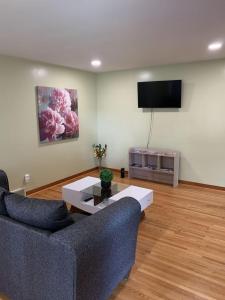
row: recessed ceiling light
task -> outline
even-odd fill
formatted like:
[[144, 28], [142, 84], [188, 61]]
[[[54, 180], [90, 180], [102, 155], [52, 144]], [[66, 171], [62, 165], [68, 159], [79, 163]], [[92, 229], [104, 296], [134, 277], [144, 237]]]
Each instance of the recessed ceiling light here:
[[216, 42], [209, 44], [208, 49], [211, 51], [213, 51], [221, 49], [223, 45], [222, 42]]
[[145, 73], [145, 71], [138, 74], [138, 81], [143, 82], [141, 81], [145, 82], [143, 81], [147, 81], [151, 79], [152, 79], [153, 75], [151, 72], [146, 71]]
[[100, 60], [96, 59], [91, 61], [91, 65], [94, 67], [100, 67], [102, 63]]

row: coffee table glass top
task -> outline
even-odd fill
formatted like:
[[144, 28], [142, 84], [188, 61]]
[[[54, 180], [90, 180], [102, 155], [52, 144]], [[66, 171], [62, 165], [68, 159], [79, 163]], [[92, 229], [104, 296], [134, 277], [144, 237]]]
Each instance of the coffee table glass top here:
[[[90, 199], [94, 199], [94, 205], [97, 205], [102, 202], [110, 202], [109, 198], [123, 190], [129, 186], [129, 185], [113, 182], [112, 183], [110, 188], [108, 189], [102, 189], [101, 184], [101, 182], [87, 188], [81, 191], [84, 195], [85, 193], [85, 197], [83, 201], [89, 201]], [[86, 196], [87, 194], [87, 198]]]

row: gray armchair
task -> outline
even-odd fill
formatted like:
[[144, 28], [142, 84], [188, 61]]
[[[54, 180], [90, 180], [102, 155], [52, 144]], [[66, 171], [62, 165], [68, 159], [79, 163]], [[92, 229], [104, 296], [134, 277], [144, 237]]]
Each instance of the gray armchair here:
[[[13, 300], [105, 300], [109, 298], [115, 288], [126, 276], [134, 264], [138, 227], [141, 213], [140, 204], [132, 198], [124, 198], [91, 216], [82, 217], [75, 223], [54, 233], [23, 224], [14, 220], [7, 216], [0, 215], [0, 294], [4, 293]], [[0, 174], [0, 187], [2, 178]]]

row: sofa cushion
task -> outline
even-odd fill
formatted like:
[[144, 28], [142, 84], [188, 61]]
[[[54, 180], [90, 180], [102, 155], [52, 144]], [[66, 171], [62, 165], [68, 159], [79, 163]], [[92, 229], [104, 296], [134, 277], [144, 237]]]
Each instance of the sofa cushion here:
[[41, 229], [45, 229], [54, 232], [74, 223], [68, 212], [67, 207], [64, 201], [52, 200], [35, 199], [29, 198], [13, 193], [9, 193], [8, 195], [5, 195], [5, 203], [7, 211], [9, 216], [15, 220], [22, 222], [29, 225], [37, 227]]
[[7, 212], [4, 199], [6, 194], [8, 194], [8, 191], [5, 189], [1, 187], [0, 188], [0, 215], [8, 215]]

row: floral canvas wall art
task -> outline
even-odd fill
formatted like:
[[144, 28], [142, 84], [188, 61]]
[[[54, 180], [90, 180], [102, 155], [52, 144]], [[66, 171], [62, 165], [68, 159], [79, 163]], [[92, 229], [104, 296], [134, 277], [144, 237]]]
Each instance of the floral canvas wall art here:
[[73, 89], [61, 89], [57, 88], [45, 87], [38, 86], [37, 89], [38, 113], [38, 117], [40, 140], [41, 143], [45, 143], [63, 140], [68, 139], [75, 138], [79, 136], [79, 130], [78, 107], [77, 90]]

